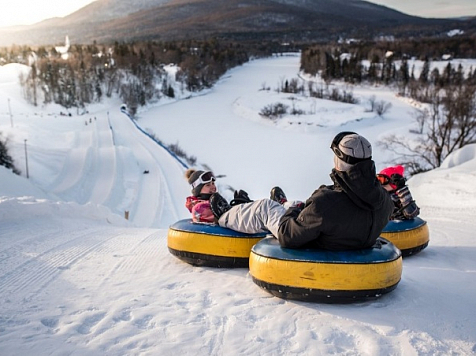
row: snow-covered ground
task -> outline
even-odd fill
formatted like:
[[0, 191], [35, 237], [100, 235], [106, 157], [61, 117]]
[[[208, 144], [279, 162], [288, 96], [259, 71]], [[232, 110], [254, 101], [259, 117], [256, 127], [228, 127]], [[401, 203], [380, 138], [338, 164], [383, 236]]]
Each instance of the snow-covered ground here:
[[[409, 179], [409, 185], [430, 228], [430, 245], [419, 254], [404, 259], [402, 280], [395, 290], [375, 301], [348, 305], [315, 304], [277, 299], [255, 285], [246, 269], [195, 268], [177, 259], [167, 251], [167, 229], [170, 224], [189, 215], [183, 203], [190, 190], [183, 177], [184, 167], [132, 123], [119, 109], [121, 103], [114, 99], [90, 106], [88, 115], [60, 116], [64, 109], [54, 106], [35, 108], [24, 103], [16, 74], [26, 68], [12, 64], [0, 67], [0, 130], [23, 177], [0, 167], [0, 355], [164, 355], [175, 353], [186, 355], [466, 355], [476, 354], [476, 219], [476, 145], [469, 145], [449, 157], [441, 168]], [[378, 170], [392, 157], [375, 144], [391, 132], [407, 135], [414, 125], [413, 112], [417, 105], [382, 87], [349, 87], [361, 101], [359, 106], [285, 95], [274, 91], [283, 80], [299, 77], [299, 56], [295, 55], [253, 61], [230, 71], [210, 92], [189, 99], [150, 107], [139, 113], [137, 124], [166, 143], [176, 143], [201, 164], [226, 177], [217, 180], [222, 194], [232, 194], [228, 187], [246, 189], [252, 198], [267, 197], [272, 186], [280, 185], [290, 198], [305, 199], [321, 184], [331, 184], [328, 175], [332, 167], [331, 139], [341, 130], [355, 130], [372, 141]], [[278, 102], [302, 109], [307, 115], [286, 117], [275, 122], [259, 117], [262, 107]], [[368, 111], [367, 101], [372, 95], [393, 105], [383, 119]]]

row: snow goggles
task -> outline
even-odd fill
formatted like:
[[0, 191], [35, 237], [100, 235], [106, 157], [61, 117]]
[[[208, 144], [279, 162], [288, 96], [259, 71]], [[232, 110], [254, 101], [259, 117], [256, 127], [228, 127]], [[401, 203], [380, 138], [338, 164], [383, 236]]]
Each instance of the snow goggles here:
[[208, 171], [202, 173], [191, 185], [193, 189], [200, 185], [201, 184], [206, 184], [216, 180], [212, 172]]
[[391, 177], [388, 176], [384, 174], [377, 174], [377, 178], [379, 182], [383, 185], [386, 185], [391, 183], [392, 181]]
[[355, 132], [345, 131], [344, 131], [335, 136], [330, 147], [336, 156], [343, 161], [349, 164], [353, 165], [359, 162], [372, 159], [370, 158], [372, 157], [366, 158], [358, 158], [350, 156], [346, 154], [340, 150], [339, 145], [340, 141], [347, 135], [356, 134]]

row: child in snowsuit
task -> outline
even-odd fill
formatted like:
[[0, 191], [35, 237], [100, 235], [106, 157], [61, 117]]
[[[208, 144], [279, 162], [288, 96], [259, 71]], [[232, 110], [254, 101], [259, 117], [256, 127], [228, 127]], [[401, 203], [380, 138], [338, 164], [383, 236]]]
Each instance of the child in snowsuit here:
[[209, 200], [211, 195], [217, 192], [217, 189], [215, 183], [216, 178], [214, 176], [212, 172], [192, 169], [188, 169], [185, 173], [185, 177], [192, 188], [192, 195], [186, 198], [185, 206], [192, 213], [192, 221], [198, 223], [215, 223], [215, 218], [210, 208], [210, 204]]
[[400, 165], [388, 167], [380, 171], [377, 175], [378, 180], [389, 193], [394, 203], [394, 210], [391, 216], [391, 220], [406, 220], [413, 219], [419, 215], [420, 210], [413, 199], [408, 187], [405, 183], [406, 181], [403, 175], [404, 173], [404, 167]]
[[[211, 209], [210, 202], [210, 198], [217, 190], [215, 183], [215, 178], [212, 172], [192, 169], [188, 169], [185, 173], [185, 176], [192, 189], [192, 195], [186, 198], [186, 207], [192, 214], [192, 221], [198, 223], [217, 223], [218, 221], [215, 217]], [[302, 202], [296, 201], [288, 201], [283, 191], [279, 187], [275, 187], [271, 190], [270, 199], [261, 199], [267, 201], [281, 211], [285, 211], [288, 207], [302, 204]], [[245, 203], [253, 202], [245, 191], [239, 190], [234, 192], [234, 198], [229, 204], [222, 198], [221, 203], [227, 206], [236, 206]]]

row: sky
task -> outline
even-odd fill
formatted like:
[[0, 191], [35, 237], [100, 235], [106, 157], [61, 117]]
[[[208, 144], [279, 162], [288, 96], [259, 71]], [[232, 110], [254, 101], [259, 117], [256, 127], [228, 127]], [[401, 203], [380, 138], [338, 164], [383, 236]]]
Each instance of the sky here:
[[[188, 155], [197, 156], [197, 168], [208, 166], [223, 177], [216, 180], [221, 194], [230, 196], [229, 186], [247, 190], [252, 199], [267, 197], [272, 186], [280, 185], [290, 199], [305, 199], [321, 184], [331, 184], [329, 175], [333, 160], [329, 144], [336, 133], [345, 130], [356, 131], [371, 141], [377, 169], [382, 169], [391, 157], [377, 146], [389, 133], [415, 137], [414, 111], [424, 105], [398, 96], [392, 88], [353, 86], [353, 94], [361, 101], [353, 105], [275, 92], [274, 88], [286, 78], [296, 78], [299, 73], [299, 54], [255, 60], [229, 71], [212, 89], [192, 95], [175, 85], [176, 100], [162, 100], [141, 109], [134, 123], [118, 109], [122, 103], [115, 97], [87, 107], [88, 113], [70, 112], [55, 105], [32, 107], [23, 101], [17, 75], [28, 69], [20, 64], [0, 66], [0, 129], [22, 177], [0, 167], [0, 344], [1, 355], [161, 355], [176, 354], [205, 356], [226, 355], [472, 355], [476, 350], [476, 239], [476, 185], [471, 184], [476, 174], [476, 145], [468, 145], [447, 158], [441, 168], [410, 178], [408, 184], [431, 231], [429, 247], [403, 260], [402, 278], [396, 289], [376, 300], [346, 305], [310, 303], [280, 299], [255, 285], [247, 269], [193, 267], [175, 257], [167, 249], [168, 226], [190, 215], [183, 205], [190, 190], [183, 176], [185, 167], [142, 131], [153, 133], [165, 143], [178, 143]], [[303, 110], [305, 114], [271, 121], [258, 115], [262, 107], [278, 101]], [[368, 110], [369, 97], [392, 103], [391, 109], [381, 118]], [[465, 69], [476, 65], [476, 59], [463, 62]], [[303, 80], [324, 84], [320, 79], [302, 76]], [[445, 66], [447, 62], [432, 62], [432, 65]], [[176, 67], [165, 67], [172, 74]], [[417, 72], [422, 62], [415, 62]], [[334, 81], [335, 87], [346, 87]]]
[[[55, 1], [45, 0], [0, 0], [0, 27], [4, 27], [14, 25], [29, 25], [53, 17], [63, 17], [72, 13], [92, 2], [91, 0], [83, 0]], [[413, 15], [424, 17], [434, 17], [439, 18], [469, 16], [476, 16], [476, 2], [472, 0], [420, 0], [416, 1], [412, 0], [376, 0], [371, 2], [387, 6], [394, 9]]]

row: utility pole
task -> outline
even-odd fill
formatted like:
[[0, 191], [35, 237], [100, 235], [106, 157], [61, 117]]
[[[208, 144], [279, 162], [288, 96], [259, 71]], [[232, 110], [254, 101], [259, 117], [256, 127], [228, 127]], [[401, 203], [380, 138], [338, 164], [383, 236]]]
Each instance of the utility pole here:
[[13, 129], [13, 123], [11, 110], [10, 103], [10, 98], [8, 98], [8, 103], [10, 118], [11, 122], [11, 126]]
[[25, 139], [24, 142], [25, 153], [26, 165], [26, 177], [29, 178], [28, 162], [27, 149], [27, 143], [26, 145], [27, 139]]

